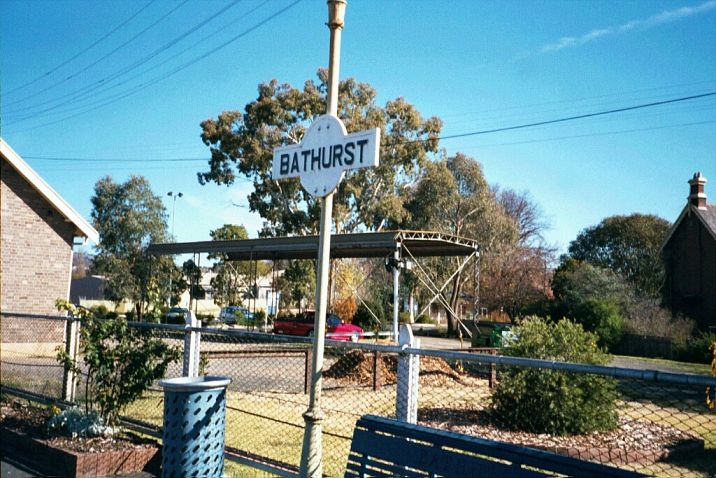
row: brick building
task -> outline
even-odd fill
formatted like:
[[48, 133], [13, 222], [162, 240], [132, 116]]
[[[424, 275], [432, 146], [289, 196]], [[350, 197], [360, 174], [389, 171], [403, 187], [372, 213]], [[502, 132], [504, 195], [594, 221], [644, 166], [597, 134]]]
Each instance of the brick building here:
[[703, 330], [716, 326], [716, 204], [708, 204], [705, 190], [706, 178], [697, 172], [689, 182], [690, 190], [687, 204], [672, 227], [662, 248], [666, 271], [665, 296], [666, 301], [673, 312], [683, 314], [696, 320], [699, 328]]
[[54, 301], [59, 298], [69, 299], [73, 245], [76, 237], [98, 243], [98, 232], [61, 197], [6, 143], [0, 138], [0, 250], [0, 311], [5, 312], [15, 312], [39, 314], [57, 314]]

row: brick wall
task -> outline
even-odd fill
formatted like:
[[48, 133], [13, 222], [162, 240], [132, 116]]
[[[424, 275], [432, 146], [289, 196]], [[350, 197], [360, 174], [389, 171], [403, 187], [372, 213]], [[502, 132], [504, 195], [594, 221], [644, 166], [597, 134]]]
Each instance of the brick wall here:
[[20, 176], [6, 161], [2, 159], [0, 187], [0, 309], [4, 312], [20, 312], [38, 314], [58, 314], [54, 304], [57, 298], [69, 298], [69, 293], [74, 227]]

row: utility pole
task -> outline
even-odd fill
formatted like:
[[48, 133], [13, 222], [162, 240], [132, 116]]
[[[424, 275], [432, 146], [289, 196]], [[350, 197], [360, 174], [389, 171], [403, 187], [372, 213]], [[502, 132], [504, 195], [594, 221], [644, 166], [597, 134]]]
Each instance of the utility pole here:
[[[175, 210], [177, 197], [178, 198], [184, 197], [182, 192], [177, 192], [169, 191], [166, 196], [173, 197], [172, 216], [172, 229], [171, 227], [172, 242], [176, 241], [175, 240], [174, 236], [175, 216]], [[168, 306], [171, 307], [172, 289], [172, 276], [170, 270], [169, 279], [169, 289], [168, 294], [169, 292]]]
[[[312, 366], [312, 377], [308, 410], [303, 414], [305, 427], [299, 475], [304, 478], [322, 478], [322, 422], [324, 417], [320, 405], [322, 386], [322, 374], [325, 339], [325, 324], [327, 309], [327, 293], [333, 199], [333, 191], [321, 199], [321, 232], [319, 242], [317, 279], [317, 289]], [[327, 0], [329, 21], [327, 25], [330, 31], [330, 45], [328, 79], [327, 114], [337, 116], [341, 34], [343, 30], [346, 0]]]

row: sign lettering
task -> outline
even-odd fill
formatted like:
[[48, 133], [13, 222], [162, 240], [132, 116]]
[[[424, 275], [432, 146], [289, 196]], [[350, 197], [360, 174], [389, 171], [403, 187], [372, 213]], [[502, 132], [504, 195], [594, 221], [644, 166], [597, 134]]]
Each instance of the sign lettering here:
[[274, 149], [272, 175], [273, 180], [300, 176], [302, 185], [313, 196], [322, 197], [333, 191], [338, 185], [346, 170], [377, 166], [379, 158], [380, 129], [376, 129], [347, 134], [345, 127], [338, 117], [330, 115], [323, 115], [316, 119], [306, 133], [301, 143]]

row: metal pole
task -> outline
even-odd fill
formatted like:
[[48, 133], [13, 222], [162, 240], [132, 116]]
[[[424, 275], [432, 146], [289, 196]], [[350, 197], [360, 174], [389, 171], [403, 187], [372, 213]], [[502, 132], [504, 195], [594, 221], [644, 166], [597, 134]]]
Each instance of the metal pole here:
[[[184, 195], [181, 192], [175, 193], [171, 191], [167, 193], [168, 196], [173, 197], [172, 220], [172, 228], [171, 232], [172, 238], [172, 242], [175, 242], [174, 235], [175, 217], [175, 213], [176, 201], [178, 197], [182, 197]], [[172, 289], [172, 277], [170, 269], [169, 278], [169, 293], [168, 306], [171, 307]], [[172, 258], [173, 261], [173, 255]]]
[[394, 252], [394, 258], [395, 260], [393, 270], [393, 336], [396, 343], [398, 342], [399, 332], [399, 283], [401, 251], [401, 243], [398, 243]]
[[[322, 385], [322, 374], [325, 339], [325, 321], [327, 310], [327, 293], [333, 201], [333, 191], [321, 200], [321, 219], [317, 268], [317, 286], [316, 309], [314, 321], [314, 336], [309, 407], [303, 415], [305, 422], [305, 427], [299, 475], [305, 478], [322, 478], [322, 425], [323, 415], [320, 405]], [[330, 52], [329, 56], [327, 113], [337, 116], [341, 33], [343, 28], [346, 0], [327, 0], [329, 17], [328, 26], [330, 30]]]

